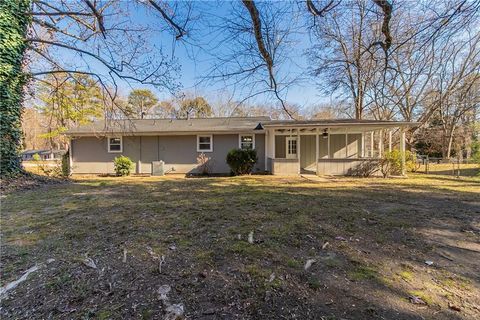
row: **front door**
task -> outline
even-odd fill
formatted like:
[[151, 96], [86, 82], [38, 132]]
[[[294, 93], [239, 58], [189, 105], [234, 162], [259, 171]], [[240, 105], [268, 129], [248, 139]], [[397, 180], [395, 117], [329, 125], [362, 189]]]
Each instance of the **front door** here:
[[295, 137], [286, 137], [286, 158], [289, 159], [297, 159], [297, 138]]

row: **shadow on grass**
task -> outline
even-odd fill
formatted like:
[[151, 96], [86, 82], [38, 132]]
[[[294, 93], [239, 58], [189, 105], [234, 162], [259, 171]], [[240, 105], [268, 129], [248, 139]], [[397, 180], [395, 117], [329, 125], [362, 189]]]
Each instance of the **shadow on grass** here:
[[[447, 180], [436, 177], [422, 184], [399, 179], [398, 183], [380, 179], [320, 184], [310, 183], [294, 178], [255, 177], [196, 179], [99, 179], [83, 180], [69, 186], [57, 186], [7, 197], [3, 207], [4, 258], [0, 263], [6, 280], [10, 280], [33, 264], [53, 257], [59, 260], [57, 267], [42, 278], [30, 280], [38, 287], [35, 292], [19, 287], [14, 299], [2, 302], [4, 317], [22, 317], [35, 308], [45, 318], [50, 312], [44, 301], [52, 300], [59, 305], [70, 305], [76, 310], [68, 315], [55, 310], [57, 317], [82, 317], [93, 308], [96, 315], [107, 310], [112, 317], [138, 317], [139, 311], [132, 307], [140, 301], [154, 319], [163, 312], [154, 295], [159, 286], [168, 283], [175, 287], [173, 295], [186, 305], [187, 315], [192, 318], [234, 318], [249, 319], [290, 318], [317, 319], [321, 317], [360, 319], [372, 318], [411, 319], [430, 317], [449, 319], [474, 318], [474, 312], [467, 306], [460, 315], [448, 310], [447, 301], [439, 297], [443, 291], [426, 285], [426, 281], [443, 272], [459, 274], [466, 279], [466, 291], [478, 288], [478, 260], [473, 259], [478, 251], [467, 252], [459, 245], [455, 252], [466, 259], [461, 268], [448, 261], [442, 264], [436, 249], [451, 246], [463, 230], [478, 232], [478, 192], [469, 189], [472, 181]], [[106, 274], [86, 269], [77, 261], [86, 254], [95, 259], [100, 268], [107, 268]], [[429, 307], [419, 307], [408, 302], [411, 291], [424, 292], [426, 301], [432, 295]], [[156, 272], [157, 264], [147, 252], [146, 246], [167, 259], [162, 274]], [[43, 282], [58, 278], [60, 270], [75, 279], [42, 287]], [[407, 284], [396, 279], [400, 265], [414, 274]], [[103, 295], [104, 283], [111, 283], [113, 294]], [[130, 253], [126, 264], [120, 260], [124, 248]], [[302, 269], [308, 258], [316, 262], [307, 270]], [[435, 259], [434, 267], [425, 267], [426, 259]], [[473, 247], [477, 237], [462, 240]], [[249, 232], [253, 232], [254, 245], [247, 241]], [[464, 191], [453, 190], [450, 182], [455, 187], [466, 187]], [[115, 310], [111, 305], [123, 305]]]

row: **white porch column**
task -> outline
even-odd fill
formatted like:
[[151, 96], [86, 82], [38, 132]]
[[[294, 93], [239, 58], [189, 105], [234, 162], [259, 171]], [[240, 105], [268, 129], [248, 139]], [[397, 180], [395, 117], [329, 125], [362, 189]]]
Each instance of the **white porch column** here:
[[381, 129], [379, 133], [379, 141], [378, 145], [379, 151], [378, 158], [382, 158], [383, 154], [383, 129]]
[[405, 131], [403, 127], [401, 128], [400, 129], [400, 142], [401, 160], [401, 172], [402, 176], [405, 176], [406, 174], [405, 152]]
[[390, 153], [392, 150], [392, 130], [390, 129], [388, 133], [389, 135], [389, 140], [388, 144], [389, 142], [388, 148]]
[[272, 129], [271, 134], [271, 140], [272, 144], [271, 148], [272, 152], [271, 157], [273, 159], [275, 159], [275, 146], [276, 142], [275, 135], [275, 129]]
[[316, 143], [316, 147], [315, 162], [316, 173], [318, 176], [318, 168], [319, 150], [319, 130], [320, 129], [316, 128], [316, 136], [315, 134], [316, 140], [315, 138]]
[[328, 135], [327, 136], [327, 158], [331, 159], [329, 158], [331, 158], [330, 153], [330, 130], [327, 130]]
[[300, 155], [300, 131], [297, 127], [297, 153], [298, 169], [298, 174], [302, 173], [301, 172]]
[[370, 158], [373, 158], [374, 154], [374, 132], [372, 129], [370, 136]]
[[72, 175], [73, 173], [73, 139], [71, 136], [69, 139], [69, 147], [68, 151], [69, 155], [69, 175]]
[[268, 169], [267, 164], [268, 160], [269, 146], [269, 138], [270, 140], [269, 133], [269, 129], [265, 130], [265, 140], [264, 157], [264, 171], [267, 171]]
[[361, 134], [361, 157], [364, 158], [365, 156], [365, 136], [363, 131]]
[[348, 158], [348, 128], [346, 128], [345, 131], [345, 158]]

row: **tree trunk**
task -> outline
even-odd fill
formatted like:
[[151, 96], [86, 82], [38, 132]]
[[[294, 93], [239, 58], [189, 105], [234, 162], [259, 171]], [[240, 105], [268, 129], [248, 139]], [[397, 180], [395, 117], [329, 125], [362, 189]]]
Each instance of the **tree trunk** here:
[[454, 128], [451, 128], [451, 129], [448, 136], [448, 145], [446, 154], [446, 158], [449, 159], [450, 159], [451, 155], [453, 141], [454, 135]]
[[30, 10], [30, 0], [2, 0], [0, 7], [0, 32], [1, 36], [0, 55], [2, 58], [0, 65], [0, 99], [1, 119], [0, 124], [1, 130], [1, 167], [0, 176], [4, 177], [15, 175], [21, 171], [21, 166], [19, 154], [22, 136], [21, 119], [23, 108], [24, 87], [27, 81], [27, 76], [22, 70], [22, 64], [27, 46], [25, 39], [30, 21], [30, 17], [28, 14]]

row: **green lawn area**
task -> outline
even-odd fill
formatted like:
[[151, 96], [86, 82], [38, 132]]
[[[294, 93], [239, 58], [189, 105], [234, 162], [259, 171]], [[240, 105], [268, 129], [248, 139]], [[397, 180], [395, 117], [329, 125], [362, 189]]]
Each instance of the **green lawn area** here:
[[[409, 178], [384, 179], [328, 178], [323, 181], [312, 181], [299, 177], [249, 176], [244, 177], [186, 178], [177, 176], [112, 178], [80, 177], [70, 183], [46, 186], [27, 191], [18, 191], [2, 196], [1, 236], [2, 241], [1, 286], [18, 278], [35, 263], [42, 266], [1, 301], [0, 316], [4, 319], [52, 318], [57, 319], [163, 319], [167, 312], [159, 297], [158, 289], [164, 284], [172, 287], [169, 297], [171, 304], [183, 304], [187, 319], [479, 319], [480, 313], [480, 178], [411, 174]], [[87, 256], [96, 263], [96, 269], [88, 267], [82, 262]], [[408, 300], [413, 296], [424, 301], [427, 305], [414, 304]], [[307, 270], [303, 267], [309, 259], [315, 260]], [[159, 272], [160, 256], [165, 259]], [[253, 243], [247, 241], [253, 231]]]

